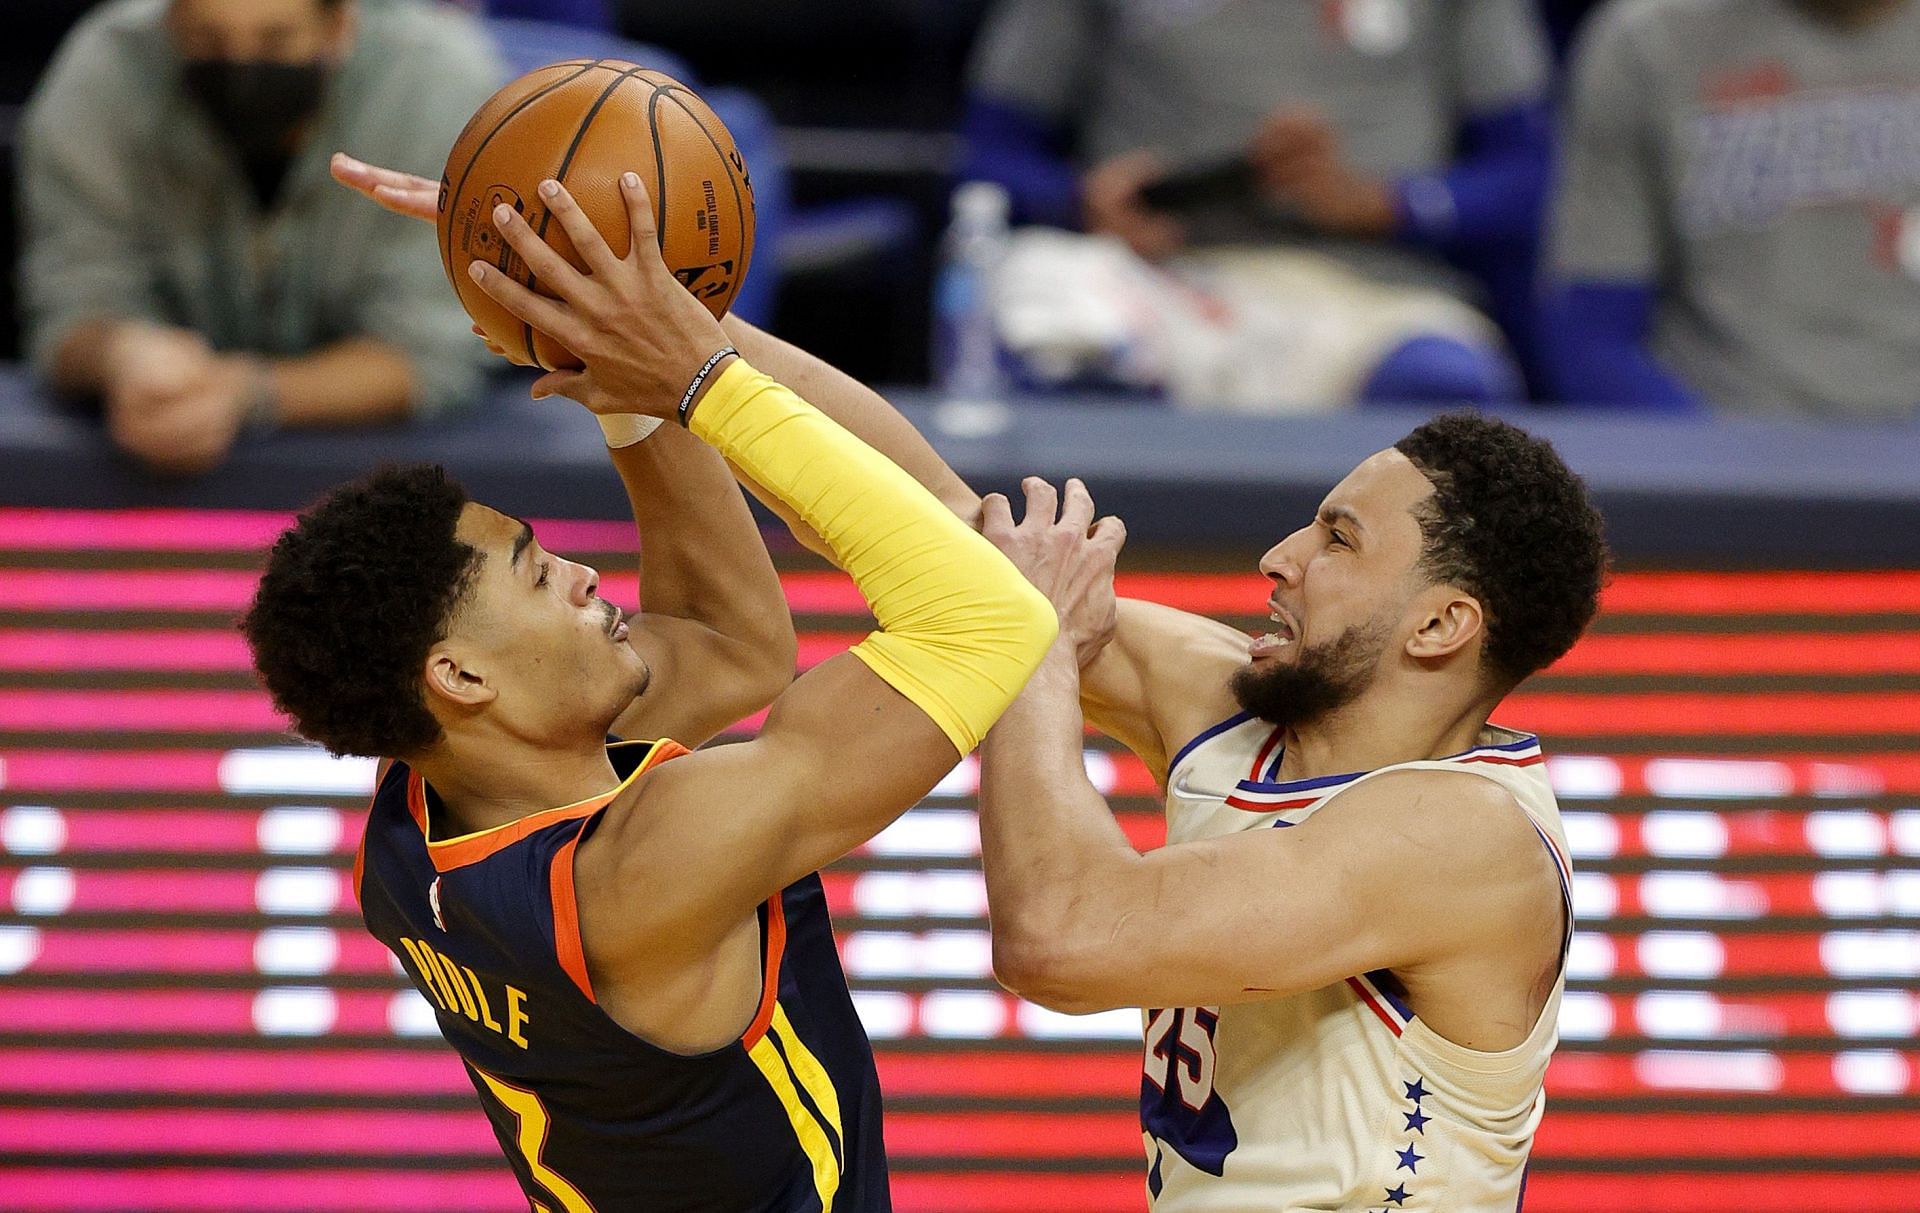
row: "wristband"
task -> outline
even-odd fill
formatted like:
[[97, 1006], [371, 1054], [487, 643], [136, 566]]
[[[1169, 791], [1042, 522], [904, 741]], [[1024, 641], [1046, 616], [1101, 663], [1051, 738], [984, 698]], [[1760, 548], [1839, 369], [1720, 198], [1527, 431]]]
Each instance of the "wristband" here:
[[709, 357], [694, 377], [683, 395], [678, 407], [677, 414], [679, 422], [683, 428], [688, 427], [691, 410], [702, 386], [718, 364], [727, 358], [738, 355], [737, 349], [731, 345], [726, 345]]
[[603, 431], [608, 448], [616, 450], [636, 444], [650, 435], [663, 422], [662, 418], [638, 414], [617, 413], [595, 415]]
[[278, 427], [281, 402], [271, 368], [265, 359], [255, 358], [249, 360], [248, 377], [243, 415], [243, 427], [249, 430], [261, 432], [271, 431]]

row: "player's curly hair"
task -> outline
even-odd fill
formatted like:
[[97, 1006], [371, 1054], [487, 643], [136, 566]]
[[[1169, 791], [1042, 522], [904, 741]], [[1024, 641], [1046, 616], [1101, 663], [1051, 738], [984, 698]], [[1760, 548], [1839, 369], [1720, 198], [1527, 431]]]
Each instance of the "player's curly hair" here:
[[1436, 582], [1456, 585], [1479, 599], [1488, 623], [1483, 659], [1504, 691], [1559, 658], [1575, 643], [1596, 612], [1609, 561], [1602, 520], [1581, 479], [1568, 468], [1550, 443], [1501, 420], [1469, 412], [1442, 415], [1419, 427], [1395, 445], [1436, 487], [1417, 511], [1424, 538], [1422, 570]]
[[477, 550], [455, 538], [456, 523], [468, 495], [440, 466], [422, 464], [385, 467], [342, 487], [304, 514], [275, 543], [242, 628], [275, 707], [292, 718], [298, 732], [336, 754], [390, 758], [411, 756], [439, 739], [442, 729], [425, 705], [421, 665], [432, 646], [446, 637], [447, 621], [467, 589], [476, 566]]

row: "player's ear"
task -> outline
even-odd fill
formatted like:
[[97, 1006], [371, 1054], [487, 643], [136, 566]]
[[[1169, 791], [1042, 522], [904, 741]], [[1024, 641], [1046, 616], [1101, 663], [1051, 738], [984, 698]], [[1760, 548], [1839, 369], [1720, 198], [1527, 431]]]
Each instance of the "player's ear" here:
[[456, 645], [443, 643], [430, 650], [425, 663], [424, 680], [429, 703], [455, 709], [474, 709], [485, 705], [497, 697], [497, 692], [481, 669]]
[[1416, 601], [1415, 609], [1419, 611], [1418, 624], [1407, 643], [1406, 653], [1417, 660], [1430, 661], [1446, 658], [1463, 650], [1483, 636], [1485, 623], [1483, 610], [1478, 600], [1455, 587], [1442, 585], [1434, 587]]

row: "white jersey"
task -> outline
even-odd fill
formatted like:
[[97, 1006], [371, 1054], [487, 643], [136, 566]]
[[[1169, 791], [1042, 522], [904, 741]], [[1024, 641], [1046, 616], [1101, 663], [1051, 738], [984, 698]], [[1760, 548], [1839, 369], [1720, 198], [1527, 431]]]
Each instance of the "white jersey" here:
[[[1536, 1025], [1521, 1044], [1495, 1054], [1469, 1049], [1445, 1039], [1414, 1016], [1398, 981], [1384, 968], [1291, 997], [1220, 1007], [1147, 1010], [1142, 1117], [1154, 1213], [1277, 1213], [1281, 1210], [1393, 1210], [1466, 1213], [1519, 1209], [1529, 1148], [1544, 1109], [1543, 1079], [1556, 1036], [1565, 972], [1562, 968]], [[1564, 834], [1536, 738], [1489, 726], [1474, 749], [1445, 759], [1398, 764], [1374, 771], [1277, 783], [1281, 733], [1242, 713], [1204, 732], [1176, 755], [1169, 774], [1167, 809], [1170, 844], [1250, 830], [1293, 826], [1327, 807], [1347, 788], [1388, 770], [1454, 769], [1483, 775], [1506, 787], [1538, 831], [1561, 877], [1568, 924], [1572, 924]]]

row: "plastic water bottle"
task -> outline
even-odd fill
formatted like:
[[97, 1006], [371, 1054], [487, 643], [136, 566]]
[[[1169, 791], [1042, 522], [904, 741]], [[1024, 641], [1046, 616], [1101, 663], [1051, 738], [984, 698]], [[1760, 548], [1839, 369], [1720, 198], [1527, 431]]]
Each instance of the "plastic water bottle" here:
[[953, 194], [951, 223], [946, 235], [935, 301], [937, 385], [950, 403], [1001, 406], [1006, 384], [994, 329], [993, 286], [1008, 249], [1010, 200], [1006, 190], [994, 182], [975, 181], [962, 184]]

